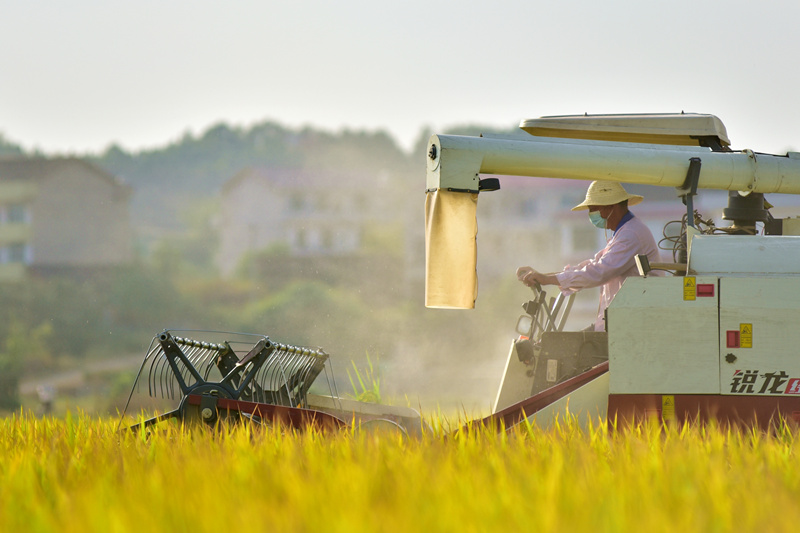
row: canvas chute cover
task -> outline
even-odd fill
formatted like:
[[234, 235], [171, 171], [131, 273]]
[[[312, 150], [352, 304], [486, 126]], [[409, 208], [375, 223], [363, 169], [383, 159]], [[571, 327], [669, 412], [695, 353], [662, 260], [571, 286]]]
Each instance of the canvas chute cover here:
[[426, 239], [426, 307], [439, 308], [473, 309], [477, 295], [477, 274], [476, 270], [477, 256], [477, 223], [476, 214], [478, 193], [455, 192], [439, 189], [427, 192], [426, 205], [425, 233]]

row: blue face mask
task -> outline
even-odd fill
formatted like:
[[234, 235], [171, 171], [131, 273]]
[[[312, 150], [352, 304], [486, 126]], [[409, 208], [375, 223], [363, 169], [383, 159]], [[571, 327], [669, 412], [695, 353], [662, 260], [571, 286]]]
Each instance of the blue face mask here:
[[594, 226], [600, 229], [604, 229], [607, 227], [606, 224], [607, 221], [601, 215], [599, 211], [590, 211], [589, 216], [590, 220]]

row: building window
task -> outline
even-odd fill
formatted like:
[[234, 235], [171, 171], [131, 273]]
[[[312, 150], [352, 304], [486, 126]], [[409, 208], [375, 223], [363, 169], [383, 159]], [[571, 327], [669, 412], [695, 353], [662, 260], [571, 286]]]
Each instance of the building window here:
[[9, 224], [26, 224], [30, 222], [30, 212], [28, 206], [24, 204], [10, 204], [5, 206], [4, 210], [5, 214], [4, 221]]
[[29, 245], [22, 243], [13, 243], [0, 248], [0, 263], [17, 263], [30, 264], [32, 261], [32, 251]]

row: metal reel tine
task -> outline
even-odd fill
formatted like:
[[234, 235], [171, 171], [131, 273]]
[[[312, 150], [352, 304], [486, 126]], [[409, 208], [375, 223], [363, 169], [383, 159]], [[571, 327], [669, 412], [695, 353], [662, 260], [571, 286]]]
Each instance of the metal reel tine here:
[[213, 360], [213, 356], [216, 352], [213, 347], [209, 345], [208, 347], [203, 347], [198, 349], [195, 356], [191, 361], [192, 363], [201, 375], [205, 373], [205, 369], [208, 367], [209, 361]]
[[277, 403], [280, 398], [279, 393], [282, 388], [285, 381], [285, 374], [284, 370], [286, 362], [289, 356], [289, 352], [293, 347], [287, 347], [287, 349], [281, 351], [276, 358], [273, 359], [270, 377], [270, 390], [272, 390], [274, 395], [279, 395], [273, 399]]
[[[191, 384], [189, 371], [184, 362], [179, 359], [174, 361], [179, 370], [181, 377], [186, 384], [189, 385]], [[187, 360], [191, 361], [189, 358], [194, 350], [190, 347], [188, 351], [181, 348], [181, 352], [187, 357]]]
[[165, 368], [167, 368], [166, 357], [162, 354], [160, 357], [159, 362], [157, 368], [157, 380], [159, 385], [162, 398], [171, 398], [169, 391], [168, 383], [165, 382]]
[[206, 350], [206, 351], [198, 362], [197, 367], [201, 374], [205, 376], [207, 380], [213, 368], [216, 368], [215, 362], [220, 352], [216, 345]]
[[166, 355], [163, 355], [160, 367], [159, 381], [160, 381], [163, 392], [163, 397], [165, 398], [174, 399], [174, 381], [175, 383], [174, 373], [167, 360]]
[[155, 392], [154, 368], [157, 363], [158, 359], [158, 352], [159, 346], [154, 346], [151, 350], [146, 357], [146, 362], [149, 357], [148, 374], [148, 392], [149, 396], [153, 397]]
[[153, 389], [160, 392], [160, 397], [165, 398], [165, 393], [164, 386], [161, 374], [162, 374], [162, 368], [166, 361], [163, 351], [160, 350], [153, 362], [151, 369], [151, 373], [153, 385]]

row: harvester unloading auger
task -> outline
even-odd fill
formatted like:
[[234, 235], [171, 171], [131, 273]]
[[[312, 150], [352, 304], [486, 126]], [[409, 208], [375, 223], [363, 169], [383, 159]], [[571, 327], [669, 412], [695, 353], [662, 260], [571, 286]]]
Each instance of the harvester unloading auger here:
[[[145, 428], [165, 420], [176, 420], [183, 424], [203, 423], [212, 427], [226, 420], [254, 422], [260, 424], [278, 424], [299, 429], [310, 427], [337, 429], [353, 424], [370, 429], [395, 429], [411, 434], [420, 432], [423, 426], [418, 412], [408, 407], [373, 404], [339, 397], [334, 378], [328, 367], [329, 355], [320, 348], [304, 347], [279, 343], [264, 335], [211, 331], [185, 331], [165, 330], [154, 337], [143, 360], [124, 411], [124, 415], [135, 392], [141, 390], [145, 377], [149, 397], [179, 401], [177, 407], [132, 425], [130, 429]], [[321, 376], [325, 376], [326, 394], [311, 393], [312, 385]]]
[[[774, 219], [764, 193], [800, 194], [800, 152], [781, 156], [731, 149], [724, 125], [715, 115], [681, 114], [660, 115], [594, 115], [546, 117], [522, 121], [520, 128], [531, 135], [483, 137], [432, 135], [427, 151], [426, 249], [426, 306], [446, 308], [473, 308], [477, 293], [477, 202], [479, 193], [499, 189], [503, 175], [623, 182], [672, 187], [687, 207], [675, 264], [649, 265], [644, 257], [637, 262], [641, 276], [628, 278], [606, 311], [606, 332], [563, 332], [559, 327], [537, 333], [534, 346], [513, 344], [490, 420], [510, 426], [529, 416], [543, 424], [567, 410], [573, 415], [623, 421], [655, 417], [662, 421], [717, 420], [765, 427], [779, 419], [800, 421], [800, 270], [800, 219]], [[702, 188], [730, 191], [722, 219], [732, 220], [732, 226], [706, 231], [692, 201]], [[647, 276], [651, 268], [669, 268], [672, 276]], [[538, 296], [533, 299], [554, 314], [556, 310]]]

